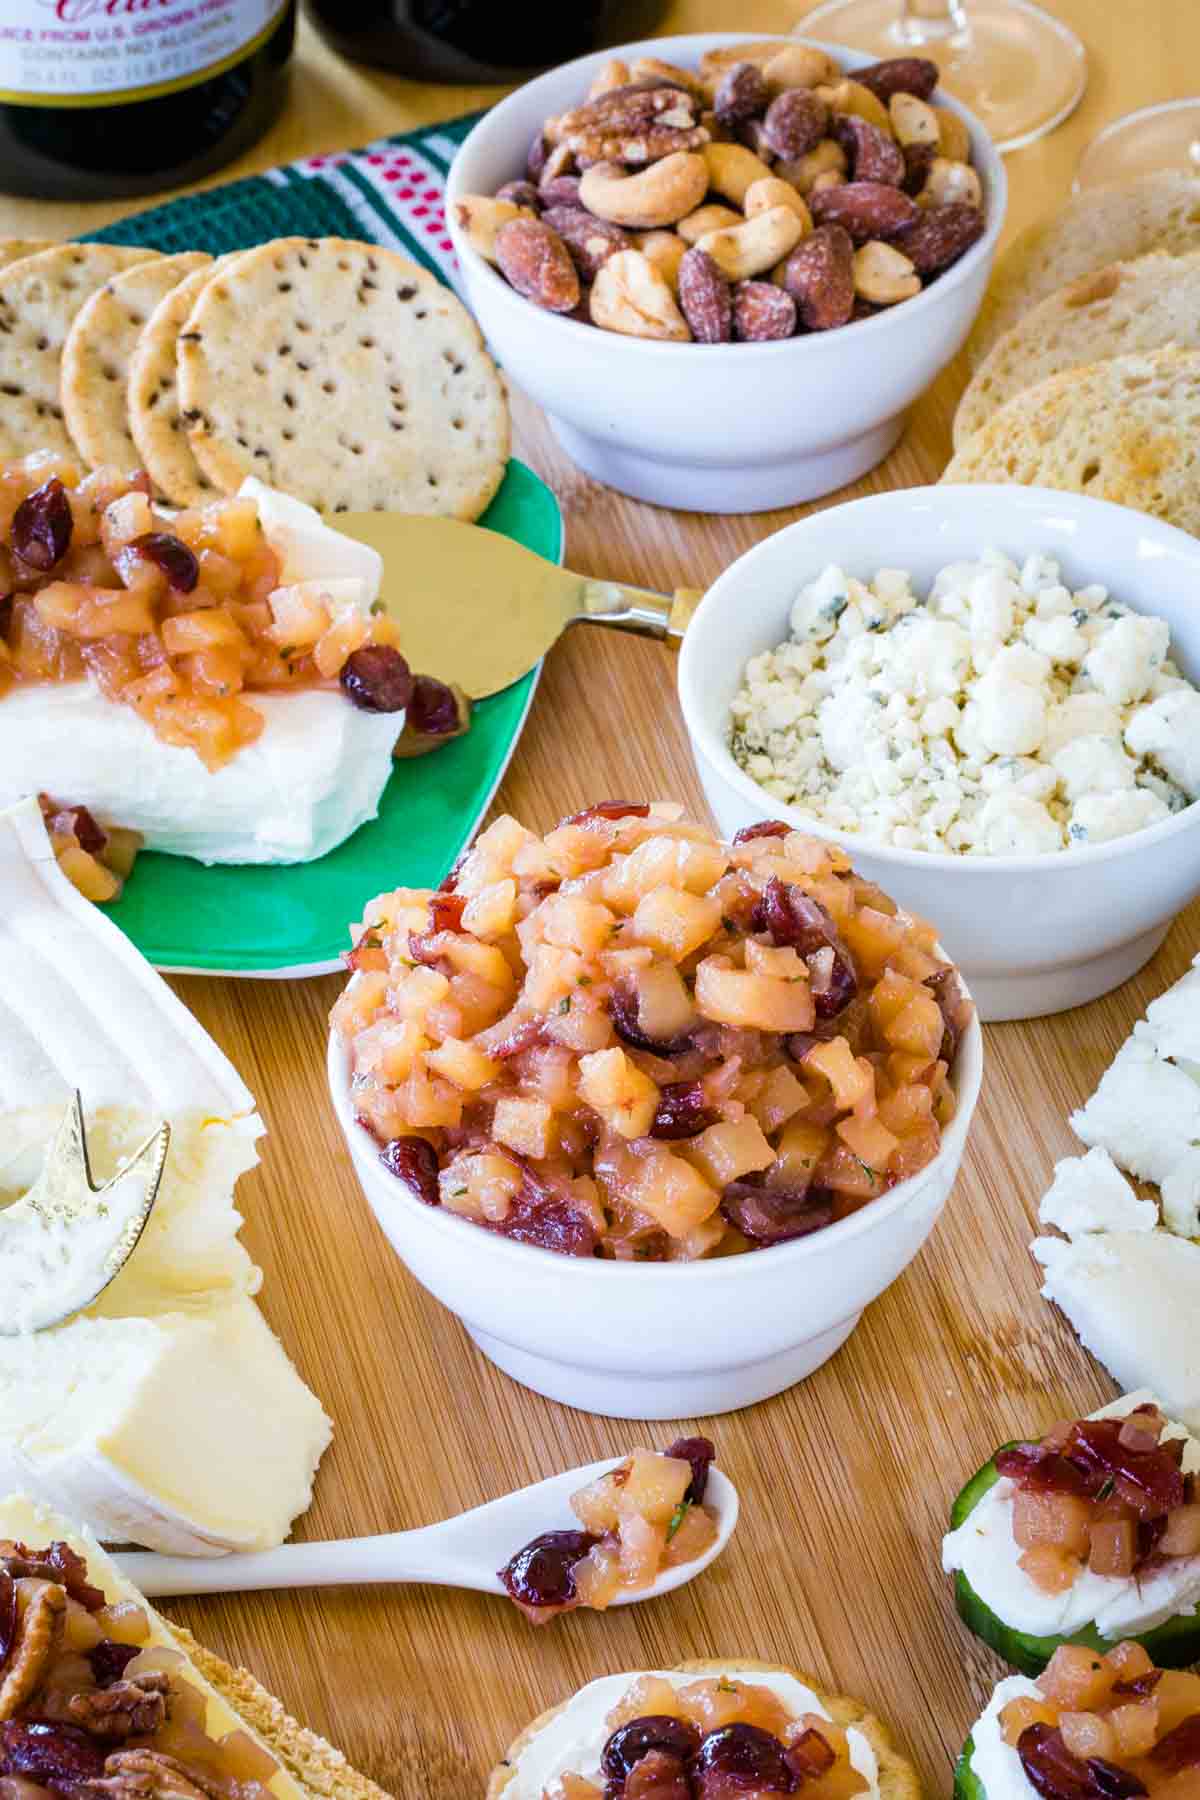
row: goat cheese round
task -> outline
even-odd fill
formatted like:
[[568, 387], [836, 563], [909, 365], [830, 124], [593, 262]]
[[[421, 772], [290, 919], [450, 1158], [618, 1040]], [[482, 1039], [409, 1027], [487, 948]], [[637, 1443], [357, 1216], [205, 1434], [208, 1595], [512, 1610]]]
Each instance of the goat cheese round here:
[[830, 564], [800, 590], [791, 608], [787, 641], [750, 660], [731, 708], [730, 747], [737, 763], [771, 795], [832, 827], [905, 848], [976, 855], [1043, 854], [1130, 835], [1200, 799], [1200, 694], [1169, 659], [1169, 627], [1164, 619], [1134, 612], [1096, 584], [1071, 592], [1052, 557], [1031, 553], [1020, 566], [997, 550], [985, 550], [978, 561], [943, 567], [922, 600], [905, 570], [881, 569], [866, 583]]

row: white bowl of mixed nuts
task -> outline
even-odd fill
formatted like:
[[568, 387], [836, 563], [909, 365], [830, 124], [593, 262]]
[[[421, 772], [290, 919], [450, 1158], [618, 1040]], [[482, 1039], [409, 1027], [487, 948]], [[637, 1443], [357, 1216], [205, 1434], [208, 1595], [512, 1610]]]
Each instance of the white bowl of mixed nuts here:
[[980, 125], [956, 102], [934, 90], [935, 68], [913, 57], [885, 63], [795, 39], [710, 35], [657, 39], [578, 59], [528, 84], [486, 114], [461, 147], [449, 174], [447, 212], [470, 303], [508, 374], [543, 405], [563, 446], [586, 473], [640, 499], [693, 510], [748, 511], [804, 502], [854, 480], [883, 459], [899, 437], [907, 408], [961, 347], [983, 295], [1006, 206], [1003, 164]]

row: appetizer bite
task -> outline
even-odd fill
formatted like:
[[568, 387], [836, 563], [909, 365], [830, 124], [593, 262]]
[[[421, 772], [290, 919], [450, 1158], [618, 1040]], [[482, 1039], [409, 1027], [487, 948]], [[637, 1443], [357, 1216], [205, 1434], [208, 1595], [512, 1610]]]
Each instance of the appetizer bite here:
[[510, 1597], [531, 1622], [538, 1625], [579, 1606], [602, 1611], [623, 1595], [650, 1587], [662, 1569], [694, 1561], [708, 1549], [717, 1535], [717, 1518], [703, 1503], [715, 1450], [708, 1438], [679, 1439], [661, 1454], [638, 1448], [618, 1467], [572, 1495], [570, 1505], [584, 1529], [543, 1533], [521, 1548], [498, 1574]]
[[687, 1662], [672, 1670], [613, 1675], [593, 1682], [535, 1721], [517, 1738], [491, 1776], [487, 1800], [716, 1800], [801, 1792], [811, 1800], [850, 1800], [858, 1794], [880, 1800], [918, 1800], [916, 1771], [895, 1749], [886, 1728], [858, 1702], [821, 1693], [814, 1678], [768, 1662], [740, 1659], [729, 1662]]
[[1145, 1648], [1136, 1642], [1121, 1642], [1104, 1654], [1080, 1645], [1061, 1645], [1037, 1682], [1018, 1675], [1001, 1681], [963, 1749], [955, 1777], [955, 1800], [1107, 1800], [1193, 1800], [1200, 1791], [1200, 1676], [1157, 1668]]
[[857, 877], [841, 849], [772, 823], [750, 827], [728, 846], [671, 807], [608, 801], [568, 817], [543, 839], [508, 817], [493, 823], [439, 891], [400, 889], [370, 903], [347, 959], [355, 973], [333, 1012], [333, 1028], [351, 1050], [355, 1113], [376, 1139], [384, 1166], [424, 1202], [515, 1240], [574, 1256], [682, 1261], [779, 1245], [832, 1225], [922, 1170], [937, 1154], [956, 1101], [949, 1073], [972, 1008], [929, 923], [900, 911], [876, 886]]
[[293, 1800], [335, 1793], [343, 1800], [385, 1800], [381, 1791], [351, 1768], [340, 1753], [298, 1725], [246, 1671], [233, 1668], [195, 1643], [185, 1630], [170, 1628], [118, 1572], [88, 1531], [16, 1494], [0, 1501], [0, 1783], [5, 1794], [27, 1800], [217, 1800]]
[[1122, 1639], [1142, 1644], [1160, 1667], [1180, 1667], [1200, 1660], [1200, 1444], [1185, 1427], [1166, 1418], [1152, 1395], [1144, 1391], [1124, 1397], [1087, 1418], [1058, 1424], [1040, 1440], [1007, 1444], [964, 1488], [952, 1507], [952, 1530], [943, 1543], [943, 1567], [954, 1572], [958, 1610], [970, 1628], [1010, 1663], [1029, 1675], [1038, 1675], [1065, 1642], [1104, 1651]]

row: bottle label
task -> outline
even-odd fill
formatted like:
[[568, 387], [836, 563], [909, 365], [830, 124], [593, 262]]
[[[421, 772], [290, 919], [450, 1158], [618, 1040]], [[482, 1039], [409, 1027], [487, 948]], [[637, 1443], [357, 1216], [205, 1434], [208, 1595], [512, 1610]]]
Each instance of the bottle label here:
[[226, 71], [265, 41], [286, 9], [289, 0], [0, 0], [0, 102], [58, 108], [107, 105], [162, 96]]

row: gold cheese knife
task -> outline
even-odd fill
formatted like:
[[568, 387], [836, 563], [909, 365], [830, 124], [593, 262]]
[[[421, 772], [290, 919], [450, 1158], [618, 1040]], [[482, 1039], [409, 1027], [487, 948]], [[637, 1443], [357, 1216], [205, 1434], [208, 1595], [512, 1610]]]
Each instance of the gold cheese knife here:
[[367, 512], [339, 514], [330, 521], [340, 532], [381, 552], [385, 570], [380, 602], [402, 628], [401, 650], [413, 670], [459, 686], [475, 700], [491, 695], [520, 678], [544, 656], [564, 630], [576, 623], [605, 624], [660, 638], [681, 638], [703, 590], [679, 589], [673, 596], [571, 573], [495, 531], [445, 518]]

